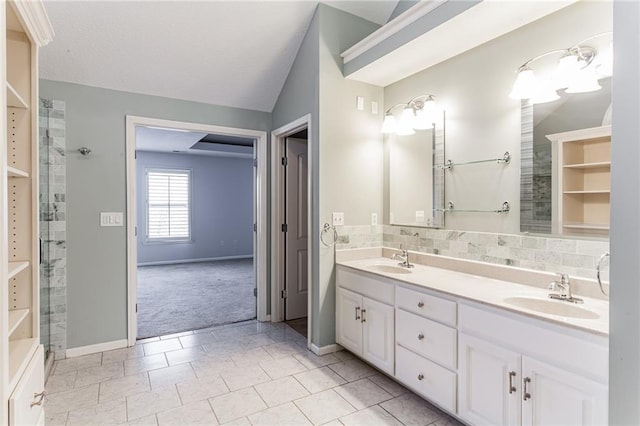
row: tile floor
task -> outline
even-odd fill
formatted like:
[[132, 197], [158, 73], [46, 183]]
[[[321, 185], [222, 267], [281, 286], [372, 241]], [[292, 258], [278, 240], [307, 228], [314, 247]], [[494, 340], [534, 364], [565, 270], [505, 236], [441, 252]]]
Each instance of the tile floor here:
[[401, 386], [344, 351], [319, 357], [306, 349], [306, 339], [289, 327], [281, 323], [251, 322], [147, 339], [132, 347], [58, 361], [47, 383], [46, 422], [48, 426], [109, 424], [164, 425], [415, 425], [453, 426], [459, 423]]

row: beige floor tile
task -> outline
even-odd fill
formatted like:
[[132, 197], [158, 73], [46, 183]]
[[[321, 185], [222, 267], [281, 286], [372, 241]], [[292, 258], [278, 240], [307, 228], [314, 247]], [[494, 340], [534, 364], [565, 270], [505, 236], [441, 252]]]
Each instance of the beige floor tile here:
[[61, 413], [79, 409], [88, 408], [98, 404], [98, 397], [99, 385], [95, 384], [83, 388], [79, 388], [68, 391], [48, 395], [45, 402], [46, 410], [49, 414]]
[[295, 400], [309, 395], [309, 393], [295, 378], [288, 376], [280, 379], [256, 385], [254, 387], [269, 407], [277, 406], [283, 403]]
[[233, 391], [266, 382], [270, 381], [270, 378], [259, 365], [250, 365], [252, 366], [237, 367], [222, 371], [220, 374], [231, 391]]
[[353, 354], [345, 350], [340, 350], [342, 351], [334, 352], [333, 355], [341, 361], [346, 361], [351, 360], [356, 358]]
[[204, 400], [184, 405], [184, 406], [161, 412], [156, 415], [159, 426], [170, 426], [215, 425], [219, 425], [208, 401]]
[[272, 356], [277, 359], [295, 354], [305, 353], [307, 350], [294, 342], [290, 341], [283, 342], [277, 343], [270, 345], [264, 346], [264, 349]]
[[135, 346], [124, 348], [108, 351], [103, 353], [102, 365], [106, 365], [115, 362], [124, 361], [128, 359], [137, 358], [144, 356], [144, 351], [142, 345], [135, 345]]
[[447, 415], [446, 415], [442, 418], [441, 418], [432, 424], [432, 426], [465, 426], [465, 425], [456, 419]]
[[243, 349], [236, 352], [230, 354], [231, 359], [239, 366], [247, 366], [260, 363], [261, 362], [272, 361], [274, 358], [261, 347], [250, 349]]
[[189, 362], [194, 361], [207, 356], [207, 355], [202, 346], [195, 346], [179, 350], [166, 352], [165, 354], [167, 358], [169, 365], [176, 365]]
[[180, 332], [162, 336], [160, 336], [160, 340], [167, 340], [178, 337], [188, 336], [194, 334], [194, 332], [192, 331], [186, 331], [184, 332]]
[[408, 426], [415, 425], [427, 425], [445, 417], [446, 415], [421, 398], [412, 393], [408, 393], [388, 401], [381, 403], [380, 406], [390, 413], [404, 424]]
[[229, 357], [205, 357], [192, 362], [190, 362], [198, 378], [212, 376], [219, 376], [222, 371], [237, 367], [235, 363]]
[[351, 414], [340, 419], [341, 422], [346, 426], [370, 426], [374, 425], [397, 426], [404, 426], [401, 422], [379, 406], [373, 406], [368, 408]]
[[297, 374], [294, 377], [312, 394], [347, 383], [344, 379], [327, 367], [322, 367], [320, 368]]
[[148, 372], [149, 377], [152, 390], [181, 382], [195, 379], [196, 375], [189, 363], [154, 370]]
[[259, 364], [263, 369], [272, 379], [276, 379], [287, 376], [299, 373], [308, 370], [305, 366], [292, 356], [281, 358], [275, 360], [260, 362]]
[[208, 344], [213, 343], [217, 341], [216, 337], [210, 332], [205, 333], [201, 333], [180, 337], [179, 339], [183, 347], [186, 348]]
[[243, 350], [244, 348], [243, 342], [240, 340], [235, 340], [233, 341], [218, 341], [203, 345], [203, 347], [208, 356], [220, 357], [221, 356], [228, 356], [233, 353]]
[[277, 342], [265, 333], [261, 333], [250, 336], [243, 344], [243, 347], [247, 349], [262, 346], [269, 345]]
[[56, 413], [50, 413], [45, 409], [45, 422], [46, 426], [65, 426], [67, 421], [68, 416], [68, 412]]
[[332, 389], [331, 389], [294, 401], [298, 407], [313, 424], [320, 425], [328, 422], [334, 419], [345, 416], [356, 411], [354, 407], [352, 406]]
[[332, 354], [328, 354], [321, 356], [319, 356], [310, 351], [306, 351], [305, 353], [296, 353], [292, 355], [306, 367], [310, 369], [321, 367], [335, 363], [339, 362], [341, 361]]
[[131, 359], [124, 361], [125, 371], [125, 375], [130, 375], [138, 373], [157, 369], [167, 367], [169, 366], [164, 353], [160, 353], [153, 355]]
[[132, 420], [125, 423], [122, 424], [124, 425], [147, 426], [156, 426], [158, 425], [156, 415], [155, 414], [141, 418]]
[[69, 413], [67, 426], [109, 425], [117, 425], [127, 421], [126, 412], [126, 405], [124, 397], [119, 399], [108, 401], [89, 408], [71, 411]]
[[386, 376], [381, 374], [370, 376], [367, 378], [389, 393], [394, 396], [399, 396], [409, 392], [407, 388], [403, 387], [402, 385]]
[[106, 401], [140, 393], [151, 391], [149, 379], [147, 373], [140, 373], [137, 374], [120, 378], [114, 379], [100, 383], [99, 401], [102, 403]]
[[169, 351], [177, 350], [182, 348], [179, 338], [172, 338], [174, 339], [155, 341], [157, 342], [145, 343], [143, 346], [145, 355], [147, 356]]
[[181, 406], [181, 402], [175, 386], [173, 385], [146, 392], [133, 395], [127, 397], [127, 418], [130, 420], [148, 416], [160, 412]]
[[375, 405], [379, 403], [393, 398], [393, 396], [371, 381], [366, 378], [340, 386], [334, 389], [335, 391], [358, 410]]
[[244, 389], [216, 397], [209, 400], [219, 422], [223, 424], [254, 413], [258, 412], [267, 408], [264, 402], [252, 387]]
[[223, 379], [217, 376], [209, 376], [176, 384], [183, 404], [211, 398], [230, 392], [230, 391]]
[[92, 367], [80, 370], [77, 371], [77, 375], [75, 383], [76, 388], [84, 387], [89, 385], [124, 376], [124, 369], [123, 362], [118, 362], [100, 366]]
[[285, 426], [312, 425], [305, 416], [293, 403], [290, 402], [282, 405], [264, 410], [249, 416], [249, 419], [252, 425], [257, 426], [274, 426], [272, 425]]
[[160, 337], [159, 337], [155, 336], [157, 337], [151, 337], [137, 340], [136, 343], [136, 345], [142, 345], [146, 343], [160, 341]]
[[100, 366], [102, 361], [102, 356], [101, 352], [96, 354], [93, 354], [70, 358], [63, 359], [56, 362], [54, 373], [55, 375], [67, 373], [74, 370], [82, 369], [92, 367]]
[[354, 359], [329, 365], [330, 370], [331, 369], [349, 382], [355, 381], [365, 377], [371, 376], [377, 374], [376, 370], [375, 370], [360, 360]]
[[239, 418], [223, 424], [222, 426], [252, 426], [250, 421], [249, 421], [247, 417], [243, 417]]
[[59, 392], [70, 390], [74, 388], [77, 374], [77, 370], [74, 370], [67, 373], [62, 373], [55, 375], [50, 375], [48, 379], [45, 387], [47, 396], [48, 395]]

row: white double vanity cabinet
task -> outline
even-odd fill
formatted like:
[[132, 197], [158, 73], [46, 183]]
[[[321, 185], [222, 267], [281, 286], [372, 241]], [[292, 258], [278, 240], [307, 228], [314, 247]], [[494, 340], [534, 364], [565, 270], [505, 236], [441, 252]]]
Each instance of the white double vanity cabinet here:
[[[336, 337], [337, 343], [462, 421], [474, 425], [602, 425], [607, 423], [608, 373], [608, 309], [605, 301], [586, 298], [584, 305], [548, 300], [546, 289], [504, 281], [505, 267], [495, 266], [502, 274], [502, 280], [423, 265], [404, 271], [386, 257], [339, 261], [336, 270]], [[479, 266], [485, 272], [494, 266]], [[538, 313], [538, 309], [554, 313]], [[475, 262], [467, 262], [467, 269]]]

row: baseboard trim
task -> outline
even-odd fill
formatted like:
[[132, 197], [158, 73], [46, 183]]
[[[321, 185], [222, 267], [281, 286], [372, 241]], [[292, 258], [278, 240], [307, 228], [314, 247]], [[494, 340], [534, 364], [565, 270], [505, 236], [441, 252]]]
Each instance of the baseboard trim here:
[[327, 345], [322, 347], [319, 347], [312, 343], [311, 346], [311, 351], [317, 355], [320, 356], [325, 355], [331, 353], [337, 352], [343, 349], [340, 345], [336, 344]]
[[179, 264], [194, 263], [216, 261], [228, 260], [249, 259], [255, 257], [252, 255], [238, 255], [234, 256], [229, 256], [206, 258], [189, 259], [175, 260], [162, 261], [146, 262], [138, 263], [137, 266], [151, 266], [170, 265]]
[[112, 350], [117, 349], [124, 348], [128, 346], [128, 341], [129, 340], [125, 339], [120, 340], [96, 344], [81, 347], [66, 349], [66, 357], [70, 358]]

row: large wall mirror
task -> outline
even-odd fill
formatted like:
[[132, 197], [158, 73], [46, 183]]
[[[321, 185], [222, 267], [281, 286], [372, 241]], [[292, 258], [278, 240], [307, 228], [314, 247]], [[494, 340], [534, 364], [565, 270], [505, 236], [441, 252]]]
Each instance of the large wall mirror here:
[[388, 135], [389, 151], [389, 216], [390, 224], [397, 225], [440, 228], [444, 227], [444, 169], [438, 166], [444, 163], [444, 151], [445, 133], [443, 116], [442, 121], [438, 120], [431, 129], [423, 130], [417, 130], [411, 135]]

